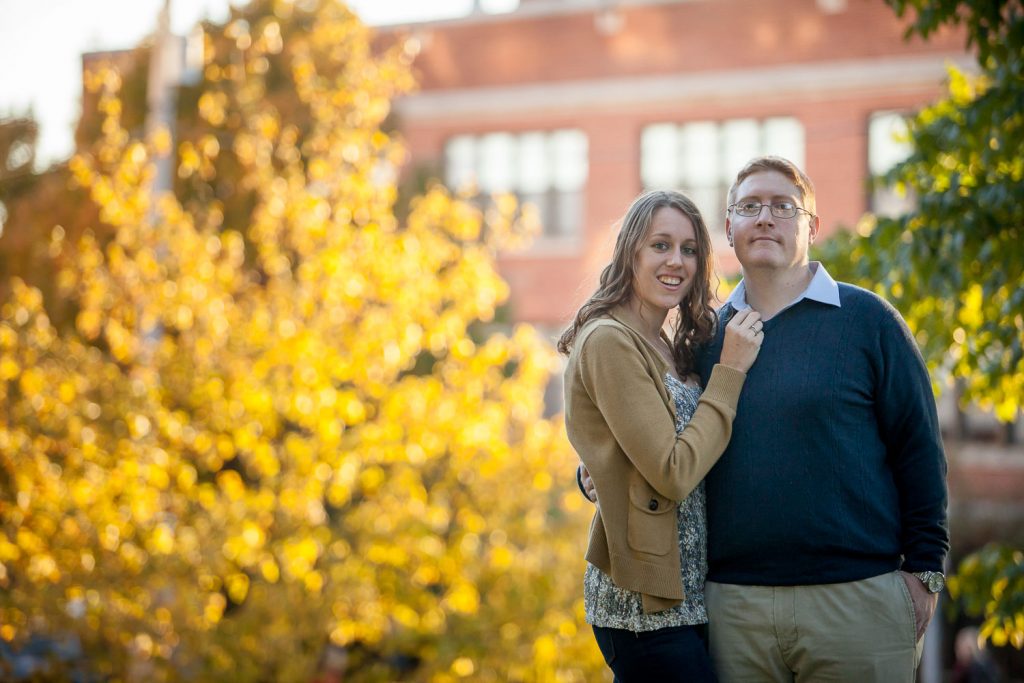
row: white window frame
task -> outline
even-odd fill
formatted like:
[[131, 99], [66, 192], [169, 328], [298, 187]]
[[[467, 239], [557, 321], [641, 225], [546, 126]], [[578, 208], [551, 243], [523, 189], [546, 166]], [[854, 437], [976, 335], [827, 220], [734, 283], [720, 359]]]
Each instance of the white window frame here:
[[[908, 113], [904, 111], [880, 110], [871, 113], [868, 120], [867, 141], [868, 172], [872, 179], [889, 171], [896, 165], [909, 157], [913, 148], [908, 136]], [[916, 202], [915, 198], [910, 194], [902, 194], [893, 186], [876, 186], [872, 183], [868, 199], [870, 213], [880, 216], [894, 217], [912, 210]]]
[[696, 120], [681, 122], [655, 122], [644, 127], [641, 133], [641, 182], [644, 189], [676, 189], [685, 193], [697, 204], [715, 241], [724, 241], [724, 223], [728, 191], [738, 172], [747, 161], [756, 156], [771, 154], [783, 156], [803, 168], [806, 148], [806, 138], [803, 124], [797, 117], [776, 116], [758, 119], [749, 117], [717, 120]]
[[583, 130], [572, 128], [561, 128], [552, 130], [501, 131], [454, 135], [444, 145], [444, 176], [446, 185], [453, 191], [467, 193], [485, 207], [493, 194], [511, 193], [524, 205], [531, 205], [540, 215], [542, 230], [528, 250], [532, 252], [579, 247], [584, 233], [586, 188], [589, 171], [589, 142]]

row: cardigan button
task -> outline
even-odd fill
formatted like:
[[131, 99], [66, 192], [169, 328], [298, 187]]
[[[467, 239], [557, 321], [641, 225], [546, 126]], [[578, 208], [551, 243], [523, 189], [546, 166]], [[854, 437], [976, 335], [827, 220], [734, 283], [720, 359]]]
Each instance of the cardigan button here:
[[655, 511], [658, 509], [659, 505], [658, 501], [656, 499], [652, 498], [649, 502], [648, 506], [650, 511]]

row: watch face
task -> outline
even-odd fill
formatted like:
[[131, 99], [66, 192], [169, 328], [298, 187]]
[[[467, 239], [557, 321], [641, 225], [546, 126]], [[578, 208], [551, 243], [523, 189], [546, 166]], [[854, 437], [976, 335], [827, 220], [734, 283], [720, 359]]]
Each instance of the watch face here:
[[944, 579], [941, 573], [935, 572], [929, 577], [928, 584], [929, 591], [933, 593], [937, 593], [942, 591], [944, 587]]

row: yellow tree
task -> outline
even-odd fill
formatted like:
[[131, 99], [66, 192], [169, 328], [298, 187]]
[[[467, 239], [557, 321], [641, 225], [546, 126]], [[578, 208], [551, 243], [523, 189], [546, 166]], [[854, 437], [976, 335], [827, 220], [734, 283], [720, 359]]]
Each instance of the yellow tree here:
[[[167, 133], [137, 141], [120, 125], [119, 77], [110, 72], [90, 77], [103, 115], [102, 138], [70, 167], [116, 235], [108, 244], [90, 236], [72, 245], [55, 229], [50, 252], [63, 255], [58, 289], [76, 309], [75, 329], [64, 332], [49, 324], [39, 291], [14, 280], [0, 314], [0, 636], [15, 650], [30, 634], [77, 635], [95, 669], [118, 680], [311, 680], [318, 655], [329, 641], [350, 648], [349, 680], [593, 680], [603, 666], [582, 621], [579, 580], [589, 507], [566, 482], [575, 461], [557, 420], [543, 419], [543, 387], [558, 364], [548, 344], [526, 325], [502, 331], [491, 322], [508, 289], [493, 268], [493, 250], [523, 235], [512, 205], [487, 216], [437, 186], [413, 202], [407, 217], [396, 219], [394, 169], [404, 154], [398, 141], [380, 130], [392, 96], [410, 86], [407, 58], [399, 48], [373, 55], [367, 30], [336, 1], [291, 4], [277, 0], [221, 28], [237, 48], [228, 64], [212, 49], [198, 109], [206, 128], [176, 148], [178, 176], [212, 182], [227, 155], [252, 208], [236, 224], [218, 199], [152, 193], [153, 157], [168, 151]], [[269, 55], [282, 58], [307, 118], [299, 127], [266, 96]], [[299, 15], [306, 30], [288, 34], [281, 26]]]

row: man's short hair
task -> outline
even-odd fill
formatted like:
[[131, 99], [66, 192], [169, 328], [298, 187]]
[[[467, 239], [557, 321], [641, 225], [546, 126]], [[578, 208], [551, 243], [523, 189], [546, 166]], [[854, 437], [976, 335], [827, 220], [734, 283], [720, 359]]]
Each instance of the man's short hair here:
[[734, 182], [730, 188], [728, 196], [728, 205], [732, 205], [736, 200], [736, 193], [739, 186], [747, 177], [755, 173], [769, 171], [778, 172], [792, 182], [800, 190], [803, 208], [816, 215], [816, 203], [814, 185], [808, 176], [795, 164], [787, 159], [777, 156], [767, 155], [751, 159], [739, 172]]

